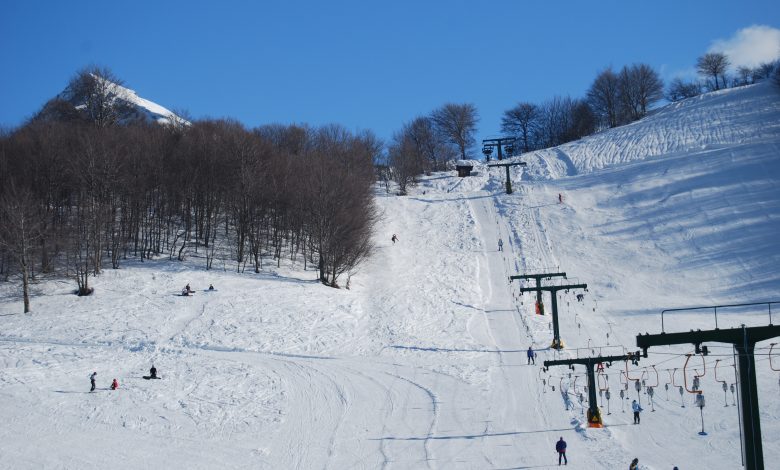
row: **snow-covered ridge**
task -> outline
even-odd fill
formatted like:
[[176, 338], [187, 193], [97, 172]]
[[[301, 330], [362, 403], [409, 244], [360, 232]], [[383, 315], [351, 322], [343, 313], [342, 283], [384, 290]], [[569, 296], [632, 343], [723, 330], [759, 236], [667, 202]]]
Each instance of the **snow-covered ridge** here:
[[[173, 124], [178, 125], [190, 125], [190, 122], [164, 107], [147, 99], [138, 96], [135, 90], [130, 89], [105, 79], [96, 75], [92, 74], [93, 78], [98, 81], [113, 102], [118, 101], [128, 110], [127, 115], [122, 116], [122, 121], [143, 120], [160, 124], [167, 125]], [[81, 109], [85, 107], [85, 103], [80, 103], [75, 99], [71, 90], [67, 89], [58, 96], [74, 104], [77, 109]]]
[[528, 163], [527, 174], [538, 179], [552, 179], [586, 173], [618, 164], [655, 157], [733, 145], [777, 141], [780, 137], [780, 90], [770, 82], [763, 82], [758, 84], [713, 92], [670, 104], [639, 121], [556, 147], [523, 154], [522, 159]]

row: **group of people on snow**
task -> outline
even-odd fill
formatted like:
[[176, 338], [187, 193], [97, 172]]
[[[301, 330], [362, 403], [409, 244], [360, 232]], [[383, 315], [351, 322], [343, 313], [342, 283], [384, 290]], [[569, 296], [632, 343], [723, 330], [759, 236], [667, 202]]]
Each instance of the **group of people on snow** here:
[[[89, 376], [91, 385], [90, 392], [94, 392], [96, 389], [96, 382], [97, 372], [93, 370], [93, 373]], [[114, 378], [110, 386], [110, 390], [115, 390], [119, 388], [119, 384], [117, 379], [115, 378]]]
[[[90, 392], [94, 392], [96, 389], [96, 382], [97, 372], [93, 370], [93, 373], [89, 375], [91, 385]], [[144, 378], [155, 379], [160, 379], [157, 375], [157, 370], [154, 365], [152, 365], [149, 376], [145, 376]], [[119, 387], [119, 383], [117, 378], [114, 378], [110, 386], [110, 390], [117, 390]]]
[[[181, 294], [183, 296], [189, 296], [189, 295], [194, 293], [195, 291], [191, 288], [189, 283], [187, 283], [187, 285], [182, 289]], [[208, 291], [214, 291], [215, 289], [213, 285], [214, 284], [209, 284]]]

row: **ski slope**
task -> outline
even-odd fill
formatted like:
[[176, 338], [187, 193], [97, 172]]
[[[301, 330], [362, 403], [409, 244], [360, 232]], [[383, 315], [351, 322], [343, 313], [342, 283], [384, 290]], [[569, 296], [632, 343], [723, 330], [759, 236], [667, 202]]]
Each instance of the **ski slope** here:
[[[733, 469], [741, 466], [737, 409], [715, 380], [713, 364], [720, 359], [719, 379], [734, 383], [731, 349], [710, 343], [711, 355], [687, 370], [689, 381], [697, 368], [708, 404], [703, 411], [706, 436], [699, 436], [701, 417], [692, 395], [663, 390], [672, 368], [678, 385], [689, 346], [658, 348], [627, 373], [654, 385], [653, 364], [660, 373], [653, 406], [648, 406], [648, 395], [629, 389], [627, 399], [620, 400], [622, 363], [606, 370], [612, 400], [602, 402], [606, 428], [590, 430], [583, 425], [583, 369], [540, 368], [542, 360], [633, 351], [637, 332], [660, 332], [660, 311], [664, 308], [779, 299], [777, 232], [780, 228], [778, 93], [760, 84], [682, 103], [623, 129], [613, 130], [613, 150], [605, 151], [606, 133], [575, 143], [582, 155], [600, 156], [598, 161], [576, 157], [571, 145], [559, 150], [577, 171], [553, 173], [560, 159], [533, 162], [525, 176], [515, 172], [515, 194], [503, 195], [503, 173], [478, 165], [474, 176], [462, 180], [447, 172], [430, 176], [404, 198], [377, 191], [376, 201], [383, 214], [376, 231], [374, 254], [351, 279], [349, 290], [324, 287], [297, 261], [260, 274], [236, 273], [230, 262], [208, 272], [201, 256], [191, 251], [185, 263], [131, 261], [94, 279], [95, 295], [74, 297], [72, 281], [43, 280], [36, 284], [31, 313], [24, 316], [16, 284], [0, 283], [0, 468], [113, 468], [410, 469], [505, 469], [558, 467], [554, 444], [562, 436], [568, 443], [569, 467], [588, 469], [626, 468], [635, 456], [645, 469]], [[559, 295], [563, 352], [550, 351], [550, 317], [533, 315], [532, 297], [507, 280], [513, 273], [566, 270], [570, 281], [589, 285], [583, 302], [576, 302], [574, 291]], [[760, 343], [757, 362], [766, 467], [779, 460], [780, 374], [770, 370], [767, 343]], [[687, 107], [711, 108], [719, 117], [699, 125], [707, 146], [678, 134]], [[767, 324], [766, 311], [719, 312], [720, 327]], [[713, 328], [711, 314], [668, 316], [665, 331]], [[645, 409], [640, 426], [631, 425], [630, 400], [640, 398]], [[98, 391], [89, 394], [88, 374], [98, 371]], [[142, 380], [153, 363], [163, 380]], [[177, 295], [187, 282], [197, 291], [191, 298]], [[526, 348], [537, 349], [536, 365], [527, 365]], [[119, 391], [106, 390], [114, 376], [121, 382]]]

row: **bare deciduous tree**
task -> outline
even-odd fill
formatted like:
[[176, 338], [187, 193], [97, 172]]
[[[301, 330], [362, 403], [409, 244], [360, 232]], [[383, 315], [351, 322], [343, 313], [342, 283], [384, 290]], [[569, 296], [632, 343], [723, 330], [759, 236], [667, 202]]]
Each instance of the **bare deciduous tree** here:
[[753, 83], [754, 71], [750, 67], [744, 66], [739, 66], [736, 71], [735, 82], [735, 86], [740, 86], [747, 85]]
[[448, 141], [457, 146], [461, 159], [467, 159], [470, 150], [475, 144], [475, 140], [476, 126], [479, 120], [477, 109], [473, 104], [458, 104], [448, 103], [437, 109], [431, 113], [431, 118], [436, 128]]
[[537, 148], [534, 138], [537, 132], [540, 122], [540, 114], [538, 106], [531, 103], [521, 102], [514, 107], [504, 112], [502, 119], [501, 129], [503, 133], [517, 137], [521, 144], [521, 148], [522, 152], [528, 152]]
[[86, 119], [99, 127], [105, 127], [116, 125], [123, 118], [128, 117], [132, 109], [121, 95], [120, 88], [122, 81], [107, 68], [103, 67], [91, 66], [77, 73], [66, 89], [65, 95], [72, 104], [76, 105]]
[[651, 105], [663, 98], [663, 82], [658, 75], [649, 65], [643, 64], [635, 64], [631, 66], [624, 66], [621, 70], [619, 77], [620, 101], [624, 118], [624, 122], [629, 122], [640, 119], [646, 115], [649, 107]]
[[24, 313], [28, 313], [30, 309], [30, 295], [29, 286], [35, 249], [41, 236], [41, 230], [39, 214], [36, 208], [35, 199], [28, 190], [19, 190], [12, 184], [7, 187], [5, 192], [0, 199], [0, 246], [9, 254], [18, 268], [22, 284]]
[[393, 178], [399, 186], [399, 191], [400, 195], [406, 195], [408, 188], [416, 183], [416, 177], [423, 173], [423, 156], [415, 142], [406, 131], [406, 127], [402, 131], [395, 133], [388, 147], [388, 163], [392, 171]]
[[599, 119], [602, 127], [613, 128], [620, 124], [619, 116], [620, 106], [620, 88], [618, 75], [613, 71], [611, 67], [608, 68], [599, 73], [587, 92], [587, 98], [592, 109]]
[[699, 74], [711, 79], [710, 85], [713, 90], [718, 90], [727, 83], [725, 75], [728, 68], [731, 64], [726, 54], [718, 52], [707, 53], [697, 59], [696, 67]]
[[670, 84], [666, 96], [668, 100], [674, 102], [700, 95], [701, 93], [701, 86], [699, 82], [685, 82], [679, 78], [674, 78]]
[[428, 117], [418, 117], [408, 124], [404, 126], [403, 132], [413, 143], [422, 161], [423, 169], [426, 172], [443, 170], [447, 162], [457, 157], [457, 151], [452, 144], [448, 142], [445, 136], [438, 132], [432, 119]]

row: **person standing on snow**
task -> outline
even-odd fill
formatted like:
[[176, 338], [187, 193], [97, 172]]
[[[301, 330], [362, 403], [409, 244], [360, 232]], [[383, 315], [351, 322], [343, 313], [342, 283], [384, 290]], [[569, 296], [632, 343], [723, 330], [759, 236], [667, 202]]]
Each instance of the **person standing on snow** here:
[[157, 379], [157, 370], [153, 364], [150, 370], [150, 378], [153, 379]]
[[532, 348], [530, 345], [527, 351], [527, 364], [531, 364], [535, 365], [535, 353]]
[[643, 410], [636, 400], [633, 400], [632, 403], [633, 416], [634, 420], [634, 424], [639, 424], [640, 422], [640, 412], [643, 411]]
[[639, 468], [639, 462], [638, 458], [634, 458], [631, 463], [629, 469], [630, 470], [638, 470]]
[[498, 251], [503, 251], [503, 242], [501, 238], [499, 238], [498, 241]]
[[391, 238], [392, 243], [395, 244], [398, 240], [398, 238], [396, 234], [393, 234]]
[[559, 204], [562, 203], [562, 195], [560, 192], [558, 195]]
[[558, 453], [559, 457], [559, 461], [558, 465], [560, 466], [563, 459], [565, 465], [567, 465], [567, 461], [566, 452], [567, 444], [561, 436], [557, 443], [555, 448]]
[[96, 376], [97, 374], [94, 370], [93, 372], [90, 376], [91, 387], [90, 392], [94, 392], [94, 391], [96, 387]]

